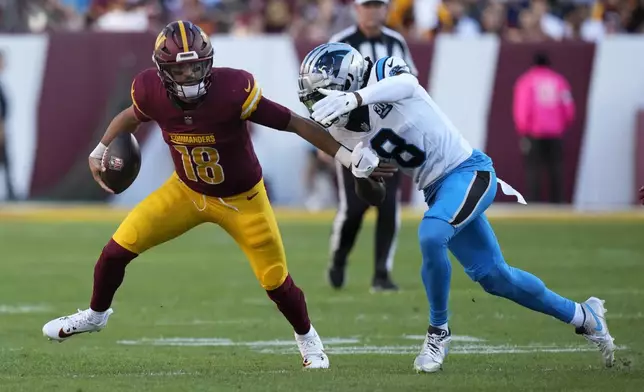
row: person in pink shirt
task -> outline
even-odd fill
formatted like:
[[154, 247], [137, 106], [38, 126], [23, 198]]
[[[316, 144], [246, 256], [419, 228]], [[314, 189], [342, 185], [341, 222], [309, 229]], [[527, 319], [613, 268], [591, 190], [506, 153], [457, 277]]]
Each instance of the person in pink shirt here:
[[562, 203], [563, 173], [563, 139], [565, 132], [573, 122], [575, 115], [575, 105], [569, 84], [565, 77], [553, 70], [550, 66], [550, 58], [544, 53], [537, 53], [534, 58], [534, 65], [519, 77], [514, 86], [513, 111], [513, 117], [516, 129], [520, 137], [520, 147], [525, 158], [527, 182], [528, 187], [527, 194], [531, 200], [536, 201], [541, 200], [541, 172], [546, 169], [549, 179], [549, 203]]

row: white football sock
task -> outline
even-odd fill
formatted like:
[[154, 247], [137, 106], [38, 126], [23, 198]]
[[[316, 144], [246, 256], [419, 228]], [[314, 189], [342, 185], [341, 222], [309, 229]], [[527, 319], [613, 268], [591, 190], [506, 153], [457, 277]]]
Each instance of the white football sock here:
[[106, 313], [106, 311], [100, 312], [95, 311], [90, 308], [89, 311], [89, 320], [93, 323], [98, 323], [102, 322]]
[[569, 323], [570, 324], [575, 326], [576, 327], [582, 327], [585, 321], [585, 312], [582, 307], [580, 303], [575, 303], [575, 313], [572, 319]]

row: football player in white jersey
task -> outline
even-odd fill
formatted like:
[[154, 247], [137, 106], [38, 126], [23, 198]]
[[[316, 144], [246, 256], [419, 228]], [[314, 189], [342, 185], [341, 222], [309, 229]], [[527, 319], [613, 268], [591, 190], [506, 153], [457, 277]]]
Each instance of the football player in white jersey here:
[[[420, 372], [434, 372], [441, 368], [451, 339], [451, 332], [448, 326], [448, 300], [452, 272], [447, 250], [454, 254], [472, 280], [479, 283], [486, 292], [509, 299], [525, 307], [554, 317], [575, 327], [577, 333], [581, 334], [601, 351], [606, 366], [613, 366], [615, 346], [605, 320], [604, 301], [592, 296], [581, 304], [550, 291], [537, 276], [508, 265], [505, 261], [494, 233], [484, 213], [493, 201], [499, 183], [504, 193], [516, 195], [520, 202], [525, 203], [520, 194], [497, 178], [491, 159], [481, 151], [472, 148], [418, 82], [402, 59], [394, 57], [381, 58], [374, 63], [345, 43], [322, 44], [311, 51], [302, 62], [299, 76], [300, 100], [309, 110], [313, 119], [329, 129], [330, 133], [343, 145], [360, 152], [361, 159], [370, 159], [372, 155], [364, 150], [371, 147], [377, 158], [369, 167], [375, 167], [382, 161], [394, 163], [405, 173], [411, 176], [424, 195], [428, 207], [418, 229], [422, 258], [421, 274], [430, 307], [429, 325], [424, 343], [413, 367]], [[353, 175], [367, 177], [368, 170]]]

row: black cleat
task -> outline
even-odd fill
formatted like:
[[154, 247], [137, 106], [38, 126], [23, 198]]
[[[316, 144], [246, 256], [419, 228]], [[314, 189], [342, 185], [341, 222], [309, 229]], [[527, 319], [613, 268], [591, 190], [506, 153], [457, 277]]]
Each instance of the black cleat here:
[[333, 267], [328, 270], [328, 279], [331, 286], [335, 289], [339, 289], [343, 288], [344, 284], [345, 277], [345, 273], [343, 269], [333, 268]]
[[389, 276], [385, 277], [377, 277], [373, 279], [371, 288], [371, 292], [378, 292], [387, 291], [394, 292], [399, 290], [399, 287], [393, 282]]

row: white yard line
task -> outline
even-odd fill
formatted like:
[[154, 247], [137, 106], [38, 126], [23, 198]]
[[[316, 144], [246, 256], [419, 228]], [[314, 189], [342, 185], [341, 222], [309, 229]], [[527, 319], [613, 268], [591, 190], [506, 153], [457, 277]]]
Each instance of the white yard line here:
[[[119, 340], [117, 344], [130, 345], [198, 347], [247, 347], [256, 352], [264, 354], [285, 354], [292, 355], [298, 352], [293, 340], [236, 341], [226, 338], [168, 337], [170, 338], [144, 338], [136, 340]], [[550, 353], [576, 353], [597, 351], [593, 347], [584, 344], [576, 345], [565, 345], [533, 343], [524, 345], [510, 345], [506, 344], [496, 345], [485, 343], [485, 339], [463, 335], [454, 335], [452, 338], [453, 342], [450, 347], [450, 354], [463, 355], [473, 355]], [[360, 337], [333, 337], [324, 339], [326, 350], [331, 355], [365, 355], [369, 354], [386, 355], [405, 355], [418, 353], [424, 335], [403, 335], [396, 338], [402, 340], [414, 340], [419, 343], [412, 344], [359, 345], [361, 341]], [[627, 346], [619, 346], [618, 350], [626, 350]]]
[[[449, 355], [469, 355], [516, 354], [543, 353], [568, 353], [593, 352], [597, 350], [589, 346], [555, 346], [551, 345], [547, 346], [531, 345], [522, 346], [506, 345], [451, 345]], [[404, 355], [417, 354], [419, 351], [419, 345], [390, 345], [386, 346], [349, 346], [329, 347], [325, 350], [331, 355], [364, 355], [368, 354], [385, 355]], [[296, 348], [286, 349], [263, 348], [257, 351], [263, 354], [292, 354], [297, 353]], [[626, 347], [620, 347], [621, 351]]]
[[16, 314], [39, 313], [45, 313], [51, 311], [52, 309], [49, 305], [41, 304], [34, 304], [14, 305], [0, 304], [0, 314]]
[[[452, 341], [455, 342], [483, 342], [486, 340], [485, 339], [464, 335], [452, 335]], [[405, 339], [412, 340], [416, 340], [421, 342], [425, 339], [425, 335], [403, 335], [404, 340]]]
[[234, 319], [212, 320], [206, 320], [194, 319], [196, 320], [185, 321], [163, 320], [158, 321], [153, 324], [156, 326], [188, 326], [211, 325], [227, 325], [248, 324], [265, 322], [267, 320], [259, 319]]
[[[263, 347], [295, 346], [295, 340], [273, 340], [263, 341], [233, 342], [232, 340], [224, 338], [202, 338], [180, 337], [175, 337], [171, 338], [144, 338], [137, 340], [121, 340], [117, 341], [118, 344], [129, 345], [142, 345], [165, 346], [234, 346]], [[338, 344], [356, 344], [360, 342], [357, 338], [326, 338], [323, 343], [331, 345]]]

